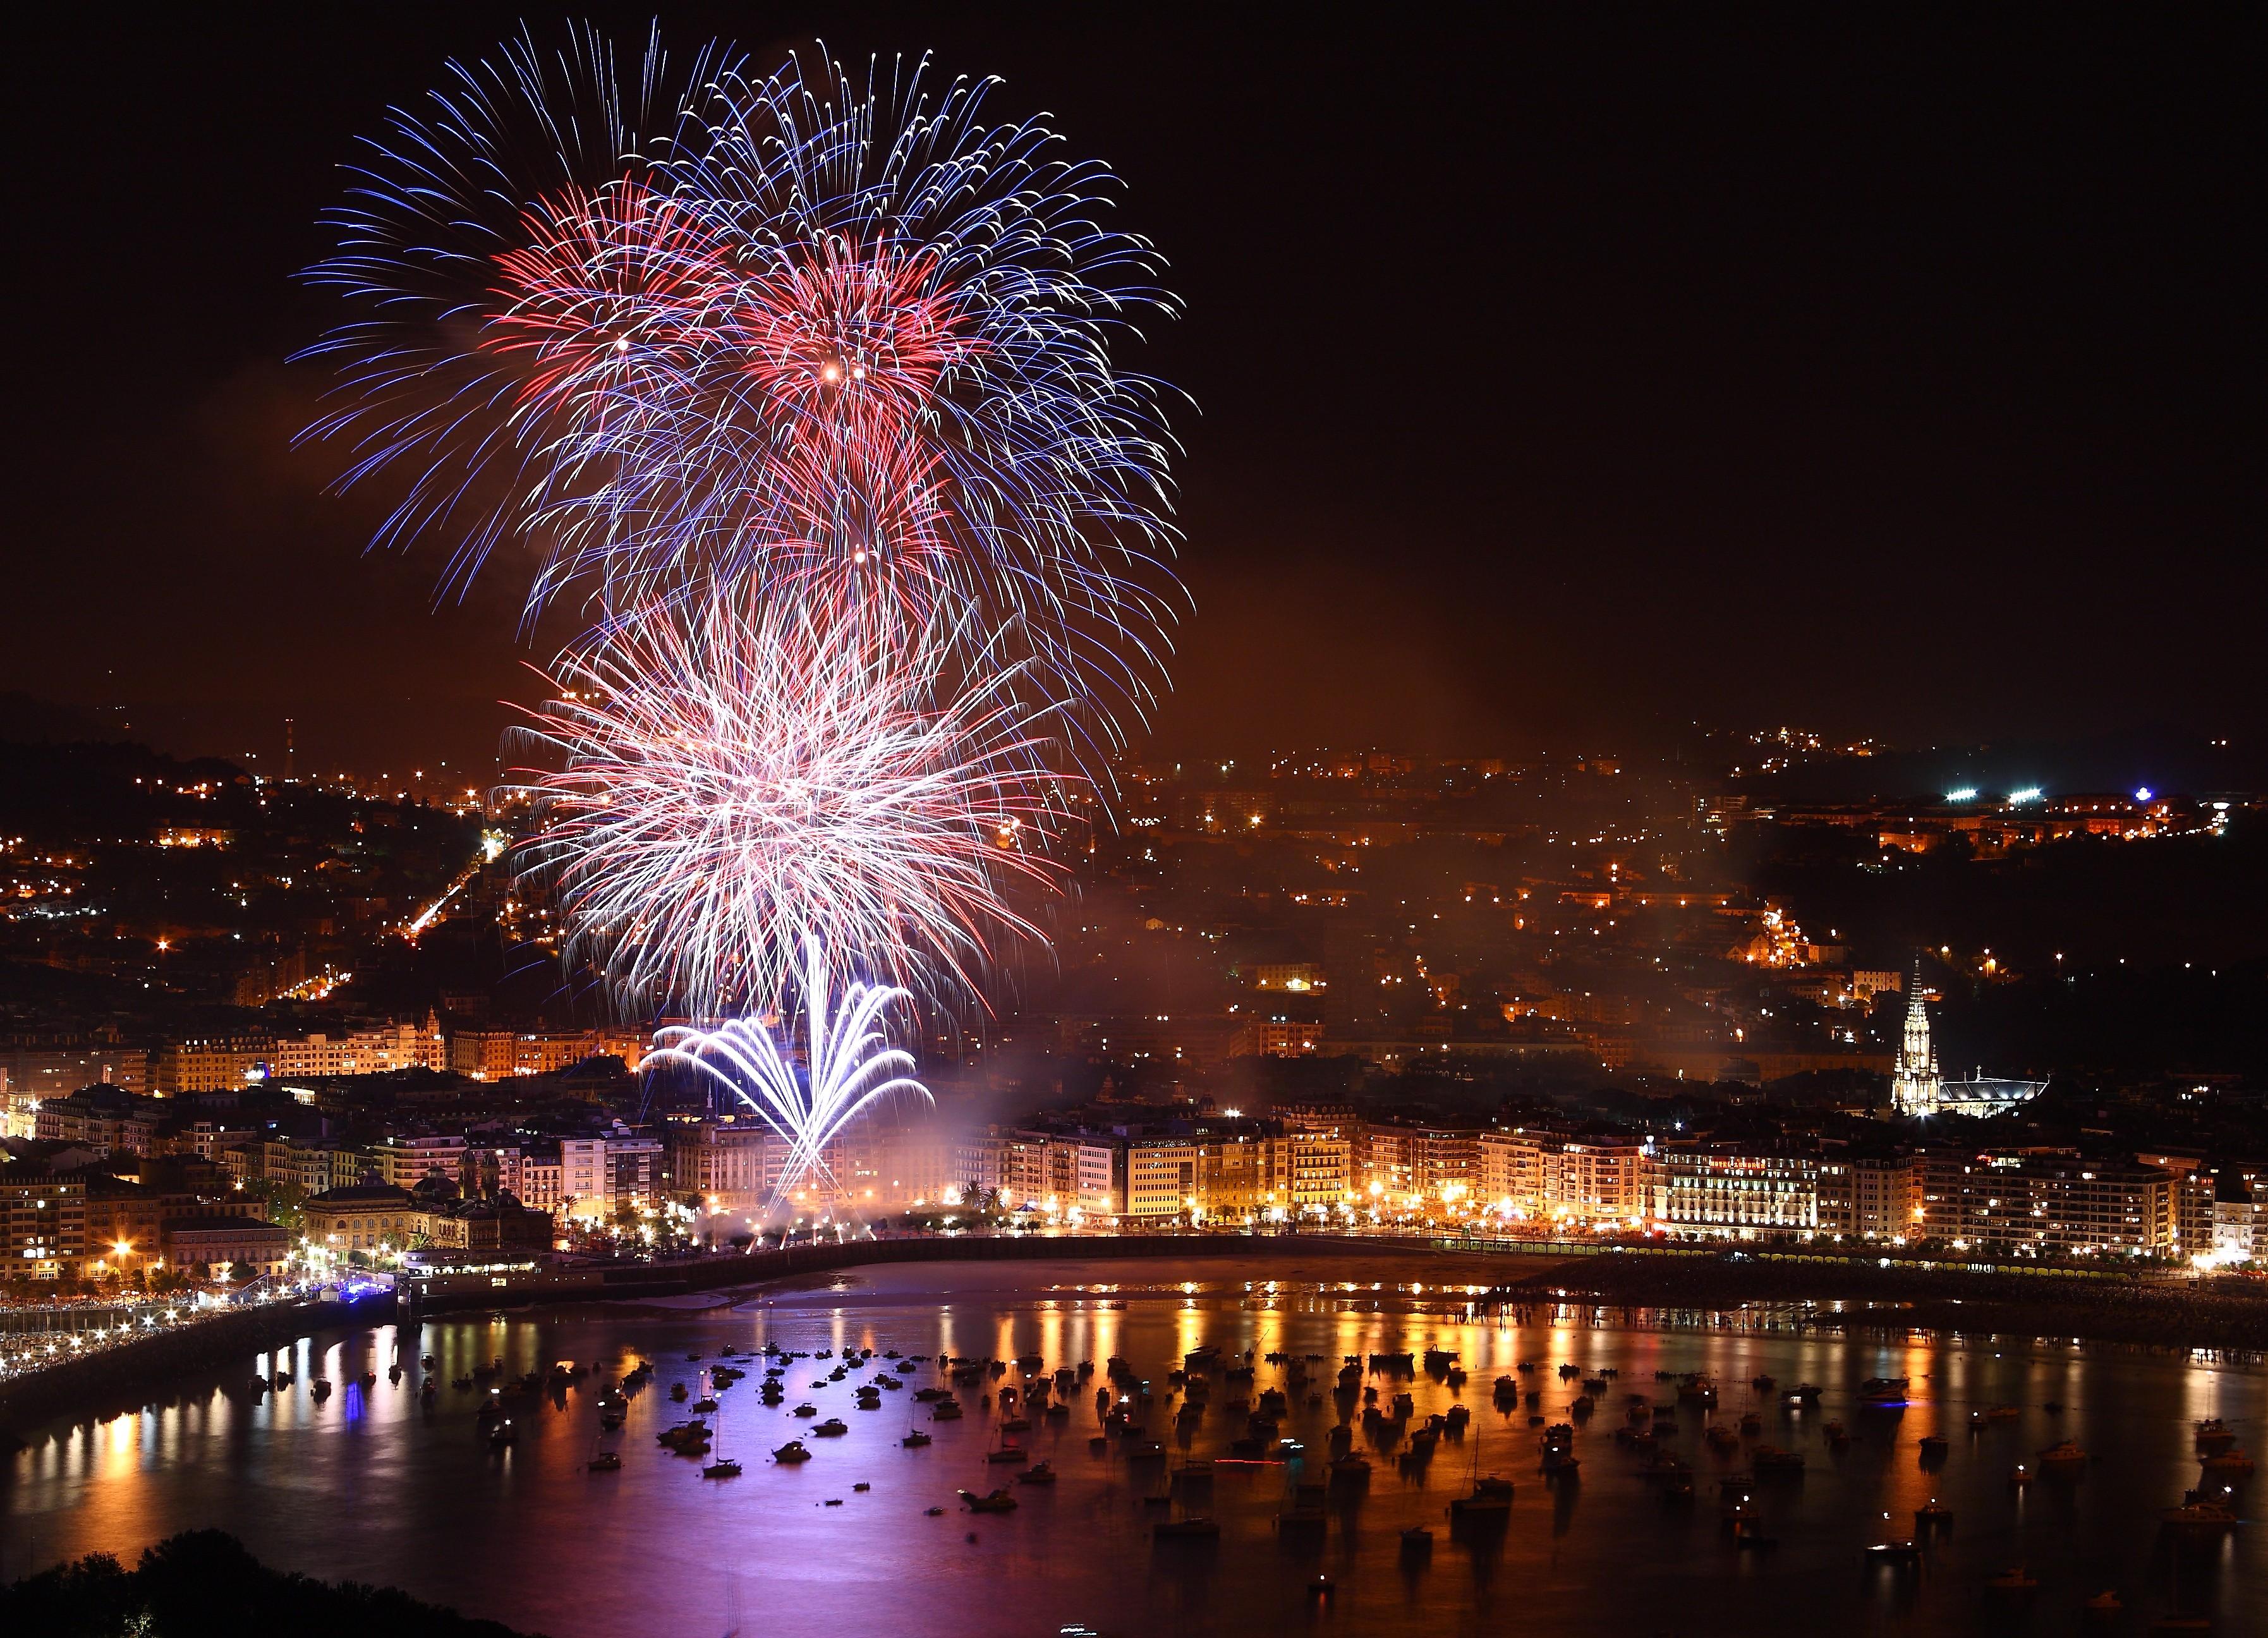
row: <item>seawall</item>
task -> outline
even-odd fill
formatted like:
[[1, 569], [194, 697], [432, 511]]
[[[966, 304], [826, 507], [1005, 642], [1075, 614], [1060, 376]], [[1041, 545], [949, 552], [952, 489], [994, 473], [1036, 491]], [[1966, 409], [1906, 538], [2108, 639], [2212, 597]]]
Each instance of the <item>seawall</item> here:
[[207, 1318], [70, 1360], [0, 1384], [0, 1439], [10, 1429], [60, 1415], [136, 1407], [174, 1379], [224, 1367], [248, 1354], [281, 1348], [322, 1330], [346, 1325], [363, 1326], [389, 1323], [395, 1316], [391, 1297], [377, 1297], [348, 1303], [335, 1302], [279, 1303]]
[[1252, 1236], [970, 1236], [853, 1241], [834, 1245], [811, 1245], [666, 1264], [543, 1270], [510, 1276], [441, 1275], [406, 1280], [406, 1313], [424, 1316], [482, 1308], [513, 1308], [529, 1304], [679, 1295], [754, 1285], [781, 1278], [884, 1263], [1051, 1260], [1067, 1258], [1267, 1258], [1274, 1256], [1343, 1253], [1374, 1256], [1432, 1249], [1421, 1244], [1313, 1235]]

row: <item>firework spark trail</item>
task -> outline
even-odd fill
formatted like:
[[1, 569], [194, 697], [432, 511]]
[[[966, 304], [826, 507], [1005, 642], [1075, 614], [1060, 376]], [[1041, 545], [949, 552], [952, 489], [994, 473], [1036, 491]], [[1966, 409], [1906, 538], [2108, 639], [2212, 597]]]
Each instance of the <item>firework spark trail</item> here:
[[889, 1045], [885, 1017], [890, 1008], [911, 1000], [904, 989], [848, 982], [838, 1004], [830, 1007], [831, 964], [816, 933], [805, 933], [800, 939], [802, 965], [799, 981], [806, 1042], [806, 1070], [802, 1074], [765, 1027], [749, 1020], [733, 1019], [711, 1030], [674, 1025], [658, 1031], [650, 1060], [686, 1064], [718, 1084], [789, 1140], [789, 1156], [773, 1196], [775, 1206], [810, 1172], [828, 1173], [823, 1152], [855, 1118], [879, 1100], [902, 1092], [931, 1096], [912, 1074], [916, 1065], [909, 1053]]
[[1006, 896], [1013, 889], [1051, 889], [1060, 873], [1043, 851], [1064, 823], [1072, 782], [1049, 772], [1046, 722], [1016, 698], [1012, 665], [942, 704], [933, 697], [938, 641], [807, 610], [752, 612], [723, 597], [616, 623], [568, 656], [555, 677], [558, 696], [525, 728], [563, 764], [522, 786], [542, 826], [525, 845], [524, 863], [555, 887], [571, 953], [589, 956], [610, 977], [626, 1009], [681, 1007], [700, 1018], [773, 1006], [784, 991], [801, 928], [824, 927], [842, 978], [854, 962], [951, 1011], [976, 1001], [998, 937], [1040, 937]]

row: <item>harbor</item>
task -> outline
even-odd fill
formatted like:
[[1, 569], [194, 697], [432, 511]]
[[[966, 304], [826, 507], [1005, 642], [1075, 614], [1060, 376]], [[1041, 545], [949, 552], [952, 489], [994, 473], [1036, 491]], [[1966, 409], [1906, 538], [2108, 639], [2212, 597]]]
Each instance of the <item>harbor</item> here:
[[1731, 1634], [1788, 1608], [1911, 1632], [2072, 1632], [2110, 1594], [2131, 1631], [2178, 1612], [2232, 1634], [2268, 1580], [2268, 1540], [2252, 1525], [2249, 1454], [2262, 1445], [2264, 1380], [2250, 1369], [2119, 1350], [1889, 1340], [1726, 1326], [1626, 1327], [1578, 1307], [1477, 1308], [1473, 1290], [1405, 1279], [1248, 1281], [1197, 1260], [854, 1270], [693, 1308], [626, 1303], [451, 1317], [307, 1340], [138, 1413], [43, 1430], [11, 1460], [4, 1497], [11, 1569], [99, 1550], [130, 1554], [233, 1494], [238, 1532], [264, 1561], [386, 1583], [552, 1638], [646, 1629], [725, 1630], [736, 1599], [792, 1596], [821, 1623], [951, 1634], [1020, 1630], [1430, 1632], [1513, 1619], [1578, 1631], [1609, 1603], [1630, 1629]]

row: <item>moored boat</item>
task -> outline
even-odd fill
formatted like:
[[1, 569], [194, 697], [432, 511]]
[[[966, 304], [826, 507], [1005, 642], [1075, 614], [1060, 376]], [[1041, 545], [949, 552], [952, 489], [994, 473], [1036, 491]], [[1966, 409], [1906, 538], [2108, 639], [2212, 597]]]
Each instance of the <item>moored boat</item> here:
[[2221, 1504], [2202, 1502], [2192, 1502], [2160, 1510], [2161, 1523], [2167, 1527], [2191, 1533], [2216, 1533], [2234, 1529], [2238, 1521], [2234, 1510]]
[[1220, 1527], [1218, 1522], [1207, 1516], [1193, 1516], [1178, 1520], [1171, 1520], [1159, 1524], [1152, 1530], [1153, 1538], [1160, 1539], [1217, 1539], [1220, 1534]]

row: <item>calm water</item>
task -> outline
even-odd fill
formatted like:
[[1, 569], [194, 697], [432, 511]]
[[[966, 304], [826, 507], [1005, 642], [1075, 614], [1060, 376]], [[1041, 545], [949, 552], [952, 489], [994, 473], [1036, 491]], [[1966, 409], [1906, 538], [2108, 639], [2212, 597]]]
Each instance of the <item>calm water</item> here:
[[[1520, 1325], [1464, 1322], [1442, 1288], [1345, 1287], [1327, 1266], [1248, 1287], [1212, 1264], [1069, 1264], [866, 1270], [840, 1285], [703, 1311], [624, 1307], [468, 1318], [319, 1339], [156, 1409], [53, 1431], [0, 1469], [0, 1541], [10, 1575], [95, 1549], [126, 1554], [182, 1528], [225, 1526], [273, 1565], [384, 1584], [559, 1638], [641, 1634], [1045, 1634], [1078, 1621], [1113, 1633], [1753, 1633], [1760, 1624], [1889, 1632], [2140, 1632], [2178, 1596], [2226, 1634], [2260, 1633], [2268, 1596], [2268, 1525], [2175, 1552], [2155, 1515], [2198, 1480], [2190, 1423], [2219, 1413], [2259, 1453], [2268, 1398], [2258, 1375], [2117, 1352], [1843, 1342], [1766, 1330], [1596, 1328], [1569, 1311]], [[1462, 1354], [1473, 1430], [1416, 1473], [1382, 1457], [1359, 1504], [1335, 1509], [1320, 1544], [1294, 1547], [1273, 1529], [1290, 1479], [1282, 1465], [1219, 1469], [1207, 1510], [1225, 1526], [1218, 1546], [1151, 1541], [1159, 1468], [1088, 1451], [1102, 1361], [1123, 1354], [1156, 1384], [1155, 1431], [1172, 1428], [1166, 1372], [1197, 1344], [1324, 1356], [1314, 1382], [1327, 1391], [1341, 1355], [1443, 1345]], [[743, 1478], [711, 1482], [652, 1438], [687, 1413], [666, 1391], [703, 1371], [684, 1356], [769, 1344], [1095, 1361], [1069, 1424], [1040, 1422], [1023, 1440], [1062, 1472], [1008, 1516], [968, 1516], [954, 1495], [1006, 1480], [981, 1458], [996, 1436], [968, 1388], [965, 1421], [932, 1425], [910, 1391], [944, 1379], [924, 1366], [875, 1413], [853, 1408], [850, 1379], [814, 1390], [833, 1361], [792, 1361], [780, 1410], [757, 1403], [758, 1371], [724, 1397], [723, 1450], [747, 1462]], [[1691, 1408], [1665, 1443], [1693, 1464], [1694, 1500], [1667, 1505], [1613, 1437], [1626, 1392], [1672, 1398], [1656, 1370], [1714, 1373], [1734, 1422], [1757, 1373], [1825, 1385], [1815, 1412], [1766, 1406], [1763, 1440], [1805, 1455], [1805, 1476], [1756, 1492], [1778, 1549], [1740, 1554], [1722, 1530], [1716, 1475], [1746, 1468], [1745, 1453], [1713, 1453]], [[517, 1401], [518, 1448], [491, 1453], [456, 1376], [497, 1354], [516, 1372], [571, 1357], [613, 1374], [640, 1356], [658, 1361], [658, 1381], [632, 1401], [619, 1473], [583, 1471], [599, 1439], [596, 1375], [565, 1397]], [[1545, 1482], [1526, 1412], [1497, 1413], [1489, 1384], [1523, 1359], [1550, 1362], [1525, 1377], [1557, 1421], [1579, 1388], [1548, 1368], [1565, 1361], [1622, 1372], [1578, 1442], [1580, 1480]], [[1517, 1479], [1510, 1526], [1484, 1546], [1454, 1540], [1443, 1513], [1476, 1465]], [[1917, 1575], [1865, 1567], [1865, 1543], [1912, 1535], [1911, 1509], [1935, 1495], [1957, 1515]], [[803, 1399], [852, 1425], [799, 1469], [773, 1466], [765, 1451], [810, 1428], [788, 1414]], [[2066, 1435], [2093, 1454], [2082, 1478], [2011, 1490], [2011, 1467]], [[1872, 1375], [1911, 1376], [1915, 1401], [1900, 1414], [1859, 1409], [1855, 1384]], [[1294, 1395], [1284, 1432], [1321, 1453], [1336, 1411]], [[1227, 1455], [1229, 1391], [1219, 1383], [1190, 1454]], [[1986, 1577], [2021, 1563], [2040, 1582], [2028, 1609], [1993, 1601]], [[1425, 1375], [1378, 1387], [1413, 1392], [1418, 1420], [1457, 1397]], [[235, 1383], [284, 1362], [298, 1378], [289, 1391], [254, 1401]], [[1430, 1564], [1404, 1567], [1398, 1531], [1414, 1523], [1436, 1529]], [[2116, 1623], [2088, 1626], [2082, 1601], [2112, 1587], [2127, 1606]], [[1954, 1442], [1941, 1470], [1923, 1471], [1916, 1441], [1941, 1429]], [[1971, 1435], [1971, 1409], [2020, 1403], [2022, 1417]], [[438, 1357], [438, 1402], [420, 1406], [416, 1355]], [[917, 1419], [936, 1443], [909, 1452], [897, 1442]], [[339, 1387], [320, 1407], [306, 1387], [319, 1369]], [[1837, 1417], [1855, 1437], [1837, 1454], [1821, 1430]], [[397, 1388], [385, 1378], [398, 1344], [407, 1372]], [[1318, 1573], [1336, 1583], [1328, 1603], [1309, 1596]], [[1283, 1376], [1260, 1362], [1255, 1394]]]

